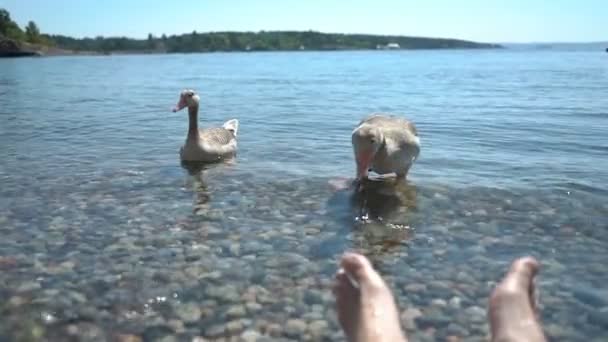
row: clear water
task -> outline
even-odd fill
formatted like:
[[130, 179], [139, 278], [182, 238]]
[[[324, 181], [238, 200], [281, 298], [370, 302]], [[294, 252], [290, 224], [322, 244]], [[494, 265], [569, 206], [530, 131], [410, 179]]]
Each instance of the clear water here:
[[[330, 285], [340, 253], [355, 249], [368, 255], [390, 283], [403, 310], [417, 308], [423, 315], [406, 325], [412, 340], [441, 340], [451, 335], [470, 340], [485, 339], [489, 329], [484, 319], [474, 314], [485, 308], [488, 293], [516, 256], [535, 255], [543, 264], [539, 281], [543, 318], [547, 332], [555, 340], [588, 340], [608, 335], [608, 295], [606, 291], [608, 252], [608, 57], [600, 51], [508, 50], [474, 51], [246, 53], [134, 56], [68, 57], [0, 60], [0, 233], [0, 288], [1, 338], [66, 340], [71, 334], [83, 340], [116, 338], [116, 334], [141, 336], [144, 340], [263, 335], [272, 340], [307, 340], [344, 339], [335, 320]], [[411, 170], [408, 187], [370, 193], [364, 201], [329, 186], [330, 180], [354, 175], [350, 133], [362, 116], [379, 111], [404, 115], [416, 123], [423, 143], [420, 159]], [[239, 153], [235, 163], [202, 170], [186, 170], [177, 157], [187, 129], [187, 114], [170, 112], [183, 88], [193, 88], [201, 94], [201, 125], [219, 125], [230, 118], [240, 119]], [[370, 223], [357, 220], [363, 203], [371, 215]]]

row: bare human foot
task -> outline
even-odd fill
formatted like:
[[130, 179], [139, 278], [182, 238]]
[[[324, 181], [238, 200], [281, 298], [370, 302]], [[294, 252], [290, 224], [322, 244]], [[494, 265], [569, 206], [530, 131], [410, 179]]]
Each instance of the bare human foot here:
[[536, 310], [534, 278], [538, 272], [539, 266], [538, 261], [531, 257], [524, 257], [514, 261], [505, 277], [495, 288], [490, 297], [488, 314], [490, 321], [492, 340], [496, 342], [519, 341], [532, 341], [537, 342], [546, 341]]
[[349, 342], [384, 342], [406, 342], [407, 340], [401, 328], [397, 308], [391, 291], [381, 277], [373, 268], [368, 259], [362, 255], [353, 253], [347, 253], [341, 259], [340, 268], [336, 275], [336, 281], [333, 289], [336, 300], [338, 319]]

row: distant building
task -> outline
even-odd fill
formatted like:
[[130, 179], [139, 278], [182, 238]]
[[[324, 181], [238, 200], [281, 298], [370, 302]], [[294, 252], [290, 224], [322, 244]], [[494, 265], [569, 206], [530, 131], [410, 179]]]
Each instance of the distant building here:
[[400, 49], [400, 45], [396, 43], [390, 43], [386, 45], [377, 45], [376, 48], [378, 50], [395, 49]]

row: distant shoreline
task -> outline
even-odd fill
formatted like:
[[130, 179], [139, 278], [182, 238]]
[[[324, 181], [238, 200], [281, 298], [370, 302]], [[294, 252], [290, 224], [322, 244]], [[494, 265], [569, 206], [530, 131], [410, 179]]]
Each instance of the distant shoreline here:
[[68, 50], [64, 49], [50, 49], [46, 47], [30, 47], [30, 48], [13, 52], [4, 52], [0, 51], [0, 58], [38, 57], [82, 56], [115, 56], [138, 55], [163, 55], [186, 54], [241, 53], [245, 54], [250, 53], [264, 53], [283, 52], [287, 53], [294, 52], [348, 52], [365, 51], [392, 52], [415, 51], [474, 50], [501, 49], [505, 49], [505, 47], [498, 47], [470, 48], [464, 47], [442, 48], [424, 48], [380, 49], [345, 48], [337, 49], [301, 49], [253, 50], [229, 50], [199, 51], [178, 51], [172, 52], [168, 51], [122, 50], [117, 50], [109, 52]]
[[63, 50], [59, 52], [24, 51], [12, 53], [4, 53], [0, 52], [0, 58], [40, 57], [82, 56], [117, 56], [140, 55], [166, 55], [189, 54], [201, 54], [232, 53], [236, 54], [240, 53], [244, 54], [253, 53], [271, 53], [278, 52], [293, 53], [298, 52], [302, 53], [309, 52], [347, 52], [368, 51], [389, 52], [418, 51], [473, 50], [485, 50], [491, 48], [480, 48], [476, 49], [466, 48], [430, 49], [410, 49], [388, 50], [364, 49], [345, 49], [293, 50], [268, 50], [246, 51], [239, 50], [219, 51], [204, 51], [182, 52], [168, 52], [146, 51], [114, 51], [107, 53], [92, 51], [83, 51]]
[[[7, 44], [0, 44], [0, 56], [4, 53], [21, 53], [32, 56], [101, 55], [132, 55], [186, 53], [241, 52], [287, 52], [310, 51], [320, 52], [325, 51], [375, 51], [431, 50], [478, 49], [502, 49], [503, 45], [445, 38], [432, 38], [401, 36], [389, 36], [358, 34], [337, 34], [312, 31], [272, 31], [250, 32], [217, 32], [199, 33], [195, 31], [187, 34], [156, 37], [150, 34], [147, 39], [136, 39], [121, 37], [74, 38], [65, 36], [43, 34], [39, 37], [50, 44], [44, 45], [12, 41]], [[19, 45], [19, 50], [3, 51], [2, 46], [13, 46]]]

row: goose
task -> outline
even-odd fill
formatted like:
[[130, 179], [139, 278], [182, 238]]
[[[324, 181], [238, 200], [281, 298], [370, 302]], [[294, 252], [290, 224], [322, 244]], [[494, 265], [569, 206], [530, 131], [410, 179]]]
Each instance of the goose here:
[[379, 113], [370, 115], [360, 121], [352, 133], [351, 139], [356, 163], [356, 180], [360, 181], [368, 177], [368, 172], [372, 171], [381, 175], [394, 173], [398, 179], [405, 179], [410, 169], [420, 152], [420, 140], [415, 125], [406, 119]]
[[237, 137], [239, 122], [237, 119], [232, 119], [225, 122], [222, 127], [198, 128], [198, 114], [200, 98], [196, 92], [190, 89], [181, 91], [179, 100], [172, 112], [178, 112], [187, 106], [189, 117], [189, 127], [186, 140], [184, 144], [180, 149], [180, 157], [182, 161], [207, 162], [216, 162], [228, 158], [235, 157], [237, 150]]

